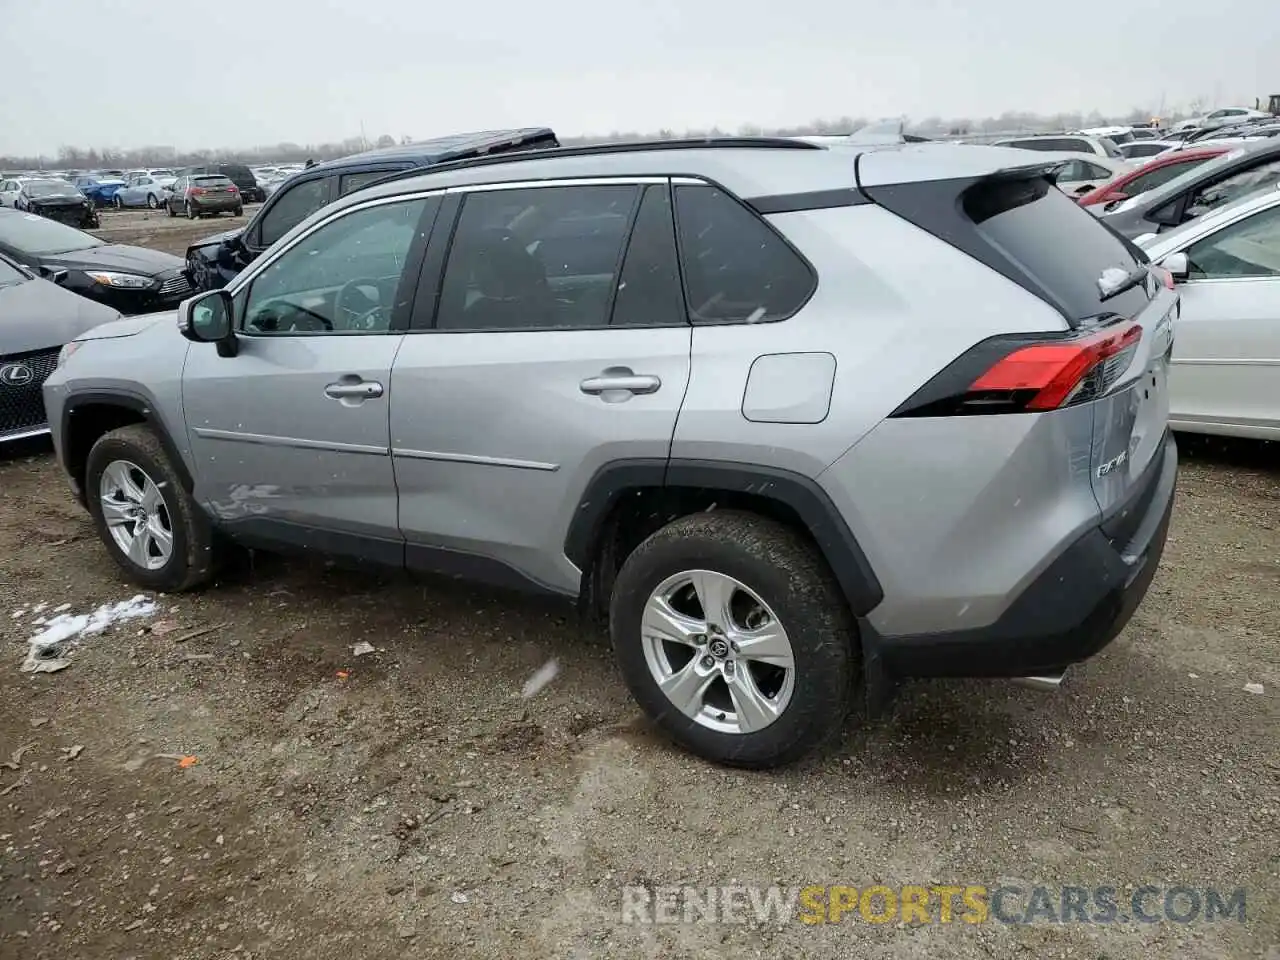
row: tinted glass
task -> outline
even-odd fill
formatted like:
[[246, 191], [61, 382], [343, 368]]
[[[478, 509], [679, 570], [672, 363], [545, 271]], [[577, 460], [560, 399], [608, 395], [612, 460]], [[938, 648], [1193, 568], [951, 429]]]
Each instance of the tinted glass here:
[[249, 168], [243, 165], [227, 164], [223, 164], [218, 167], [220, 173], [232, 179], [241, 179], [248, 180], [253, 179], [253, 175]]
[[686, 323], [686, 317], [681, 288], [669, 191], [665, 185], [651, 185], [646, 189], [628, 245], [615, 297], [611, 326], [653, 326]]
[[84, 249], [103, 245], [103, 241], [73, 228], [39, 216], [26, 214], [0, 215], [0, 242], [27, 255], [44, 255]]
[[1244, 277], [1280, 277], [1280, 208], [1273, 207], [1229, 226], [1194, 244], [1187, 251], [1191, 279], [1226, 279]]
[[1043, 178], [986, 183], [973, 187], [963, 195], [963, 211], [973, 221], [979, 234], [1025, 274], [1032, 285], [1041, 289], [1052, 300], [1058, 302], [1073, 318], [1082, 319], [1106, 311], [1132, 316], [1144, 308], [1149, 298], [1143, 285], [1101, 303], [1098, 280], [1107, 268], [1133, 270], [1139, 262], [1128, 245], [1101, 224], [1094, 216], [1060, 191], [1051, 188]]
[[1112, 174], [1110, 170], [1097, 164], [1094, 164], [1082, 161], [1081, 166], [1085, 175], [1082, 179], [1093, 180], [1106, 180], [1111, 178]]
[[1200, 189], [1194, 194], [1188, 207], [1185, 219], [1194, 218], [1261, 188], [1273, 186], [1280, 178], [1280, 157], [1254, 166], [1249, 169], [1235, 173]]
[[193, 185], [201, 187], [224, 187], [234, 185], [228, 177], [219, 175], [203, 175], [192, 178]]
[[419, 236], [424, 209], [435, 200], [424, 198], [360, 209], [323, 226], [292, 247], [253, 280], [246, 302], [243, 327], [254, 334], [358, 334], [387, 332], [395, 306], [397, 291], [415, 238]]
[[345, 195], [364, 186], [389, 175], [395, 171], [389, 170], [380, 170], [344, 175], [340, 177], [339, 186], [339, 195]]
[[440, 298], [437, 326], [443, 329], [555, 329], [606, 326], [610, 302], [617, 279], [623, 244], [640, 193], [637, 186], [602, 185], [505, 190], [473, 193], [466, 197], [451, 245]]
[[1126, 185], [1123, 192], [1130, 197], [1136, 196], [1172, 180], [1209, 158], [1196, 158], [1183, 163], [1169, 164], [1137, 176]]
[[72, 196], [79, 192], [73, 184], [61, 181], [36, 181], [26, 184], [26, 193], [32, 197]]
[[772, 229], [753, 212], [717, 188], [709, 186], [678, 186], [675, 193], [681, 257], [689, 315], [694, 323], [721, 322], [757, 322], [783, 319], [798, 311], [816, 287], [816, 278], [807, 263]]
[[277, 196], [276, 201], [264, 215], [261, 230], [261, 242], [264, 246], [273, 243], [306, 218], [327, 203], [330, 179], [307, 180], [294, 185]]

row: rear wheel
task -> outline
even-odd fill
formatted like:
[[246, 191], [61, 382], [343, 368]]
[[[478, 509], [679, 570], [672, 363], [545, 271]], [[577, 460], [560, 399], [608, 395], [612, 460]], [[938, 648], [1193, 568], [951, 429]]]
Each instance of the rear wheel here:
[[114, 560], [136, 583], [151, 589], [172, 592], [190, 589], [210, 580], [215, 570], [213, 531], [208, 518], [188, 494], [156, 434], [144, 425], [130, 425], [107, 433], [94, 444], [88, 456], [85, 488], [90, 512], [101, 539]]
[[237, 206], [233, 211], [233, 216], [240, 217], [244, 215], [244, 210], [243, 206]]
[[184, 201], [184, 210], [187, 218], [193, 220], [199, 216], [197, 209], [190, 201]]
[[752, 514], [718, 511], [679, 518], [652, 535], [627, 558], [616, 579], [610, 606], [610, 632], [622, 672], [634, 697], [653, 720], [678, 743], [708, 760], [735, 766], [765, 768], [793, 762], [839, 730], [850, 709], [859, 668], [853, 626], [842, 596], [815, 547], [786, 525]]
[[154, 194], [148, 194], [146, 200], [148, 208], [153, 210], [158, 208], [158, 201]]

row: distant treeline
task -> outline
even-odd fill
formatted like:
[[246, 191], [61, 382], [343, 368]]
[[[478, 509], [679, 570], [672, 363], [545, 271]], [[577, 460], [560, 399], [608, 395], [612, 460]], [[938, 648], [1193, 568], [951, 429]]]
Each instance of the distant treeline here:
[[[172, 146], [145, 146], [128, 149], [61, 146], [55, 156], [0, 156], [0, 170], [46, 169], [120, 169], [156, 166], [176, 166], [222, 160], [255, 164], [320, 161], [376, 148], [388, 147], [422, 138], [404, 136], [397, 138], [385, 134], [369, 141], [357, 136], [337, 142], [306, 145], [287, 142], [240, 149], [221, 148], [180, 151]], [[1062, 130], [1150, 120], [1151, 114], [1137, 107], [1122, 117], [1106, 117], [1096, 112], [1049, 115], [1015, 112], [983, 119], [931, 117], [907, 124], [909, 131], [925, 136], [980, 134], [986, 132]], [[748, 124], [734, 131], [717, 128], [680, 131], [665, 129], [650, 133], [614, 131], [606, 135], [561, 137], [565, 144], [730, 135], [828, 135], [848, 133], [867, 123], [867, 118], [846, 116], [831, 120], [818, 120], [787, 128], [766, 128]]]

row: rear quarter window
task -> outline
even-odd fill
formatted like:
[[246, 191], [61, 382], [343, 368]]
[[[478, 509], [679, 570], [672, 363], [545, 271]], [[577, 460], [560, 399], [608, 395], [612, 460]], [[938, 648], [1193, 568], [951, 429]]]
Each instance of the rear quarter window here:
[[816, 288], [817, 278], [809, 264], [761, 217], [718, 188], [711, 186], [680, 185], [675, 188], [676, 210], [681, 264], [690, 319], [694, 324], [767, 322], [786, 319], [800, 310]]

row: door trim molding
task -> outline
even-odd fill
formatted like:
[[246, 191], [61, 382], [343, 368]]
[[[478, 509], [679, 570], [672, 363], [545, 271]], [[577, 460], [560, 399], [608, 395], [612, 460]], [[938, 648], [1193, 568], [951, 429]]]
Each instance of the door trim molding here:
[[390, 446], [380, 446], [317, 440], [271, 435], [258, 434], [202, 427], [194, 427], [193, 432], [201, 438], [270, 446], [279, 446], [313, 450], [360, 454], [376, 456], [390, 456]]
[[453, 462], [549, 472], [560, 470], [560, 464], [509, 458], [438, 451], [432, 451], [395, 447], [391, 448], [392, 457], [402, 457], [408, 459]]

